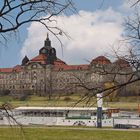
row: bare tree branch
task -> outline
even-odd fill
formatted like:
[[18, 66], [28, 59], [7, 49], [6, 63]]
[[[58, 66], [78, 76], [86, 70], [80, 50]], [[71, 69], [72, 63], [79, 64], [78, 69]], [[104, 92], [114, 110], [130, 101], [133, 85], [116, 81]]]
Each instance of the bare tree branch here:
[[140, 0], [133, 0], [133, 3], [131, 7], [133, 7], [139, 4], [140, 2]]
[[[14, 33], [22, 26], [28, 23], [35, 22], [37, 22], [43, 25], [44, 26], [56, 36], [61, 35], [57, 33], [63, 32], [62, 30], [57, 27], [52, 27], [55, 28], [57, 32], [55, 32], [51, 27], [50, 28], [48, 23], [54, 21], [53, 17], [65, 12], [66, 11], [68, 11], [73, 12], [77, 10], [74, 8], [72, 0], [61, 1], [57, 0], [15, 0], [3, 0], [5, 1], [1, 2], [0, 13], [0, 33], [5, 41], [6, 38], [7, 40], [8, 33]], [[1, 41], [2, 43], [2, 38]]]

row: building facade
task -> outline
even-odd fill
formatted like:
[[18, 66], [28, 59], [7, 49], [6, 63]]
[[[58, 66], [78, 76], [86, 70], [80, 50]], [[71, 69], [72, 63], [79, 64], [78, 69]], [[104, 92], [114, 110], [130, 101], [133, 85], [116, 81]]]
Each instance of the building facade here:
[[[111, 70], [111, 68], [113, 69], [119, 62], [119, 68], [121, 67], [120, 66], [126, 69], [130, 69], [129, 65], [126, 61], [120, 60], [116, 61], [115, 63], [111, 63], [111, 61], [105, 57], [104, 56], [100, 56], [92, 60], [89, 64], [79, 65], [69, 65], [65, 62], [57, 58], [56, 51], [51, 45], [51, 42], [48, 36], [44, 42], [44, 46], [39, 50], [39, 55], [29, 60], [29, 59], [26, 55], [23, 59], [21, 65], [18, 65], [12, 68], [0, 68], [0, 91], [8, 91], [12, 93], [19, 93], [27, 91], [35, 94], [44, 95], [50, 95], [53, 93], [69, 93], [86, 92], [86, 87], [85, 89], [84, 85], [90, 87], [98, 85], [99, 83], [102, 84], [106, 81], [107, 82], [111, 81], [112, 77], [112, 76], [107, 75], [103, 74], [100, 73], [103, 73], [102, 68], [103, 67], [107, 70]], [[118, 80], [120, 79], [118, 75]]]

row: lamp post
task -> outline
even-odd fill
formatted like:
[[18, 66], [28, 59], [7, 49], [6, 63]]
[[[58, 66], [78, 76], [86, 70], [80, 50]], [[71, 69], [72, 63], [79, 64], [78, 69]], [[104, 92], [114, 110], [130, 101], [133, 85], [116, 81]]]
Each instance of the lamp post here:
[[102, 128], [102, 103], [103, 105], [102, 92], [101, 94], [97, 94], [97, 128]]

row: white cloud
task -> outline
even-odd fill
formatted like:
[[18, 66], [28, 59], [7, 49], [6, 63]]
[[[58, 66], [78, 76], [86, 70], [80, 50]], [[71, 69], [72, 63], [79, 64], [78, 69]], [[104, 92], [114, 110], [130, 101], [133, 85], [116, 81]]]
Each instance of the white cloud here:
[[[50, 35], [50, 38], [52, 42], [52, 46], [56, 48], [58, 57], [71, 64], [86, 63], [85, 59], [91, 60], [93, 58], [99, 55], [103, 55], [107, 53], [113, 53], [110, 51], [112, 51], [110, 46], [122, 38], [121, 36], [123, 32], [123, 27], [121, 26], [122, 20], [123, 22], [122, 15], [118, 12], [114, 11], [112, 8], [108, 8], [108, 9], [103, 11], [101, 10], [94, 12], [79, 11], [79, 15], [77, 14], [71, 15], [69, 16], [63, 15], [56, 17], [57, 22], [51, 24], [55, 24], [67, 33], [72, 38], [70, 39], [69, 39], [63, 36], [60, 38], [63, 44], [63, 48], [64, 56], [62, 59], [62, 51], [61, 46], [57, 39], [52, 35]], [[32, 23], [28, 29], [28, 36], [24, 43], [22, 48], [21, 51], [21, 56], [28, 55], [30, 58], [35, 56], [38, 52], [41, 47], [43, 47], [43, 44], [46, 37], [46, 32], [47, 32], [41, 24], [36, 23]]]

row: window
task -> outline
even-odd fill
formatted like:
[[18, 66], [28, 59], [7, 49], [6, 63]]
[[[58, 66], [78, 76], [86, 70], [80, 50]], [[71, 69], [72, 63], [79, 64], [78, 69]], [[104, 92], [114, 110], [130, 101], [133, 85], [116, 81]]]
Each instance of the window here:
[[76, 69], [81, 70], [82, 70], [82, 67], [79, 67]]
[[33, 64], [32, 67], [33, 68], [37, 68], [37, 64]]

